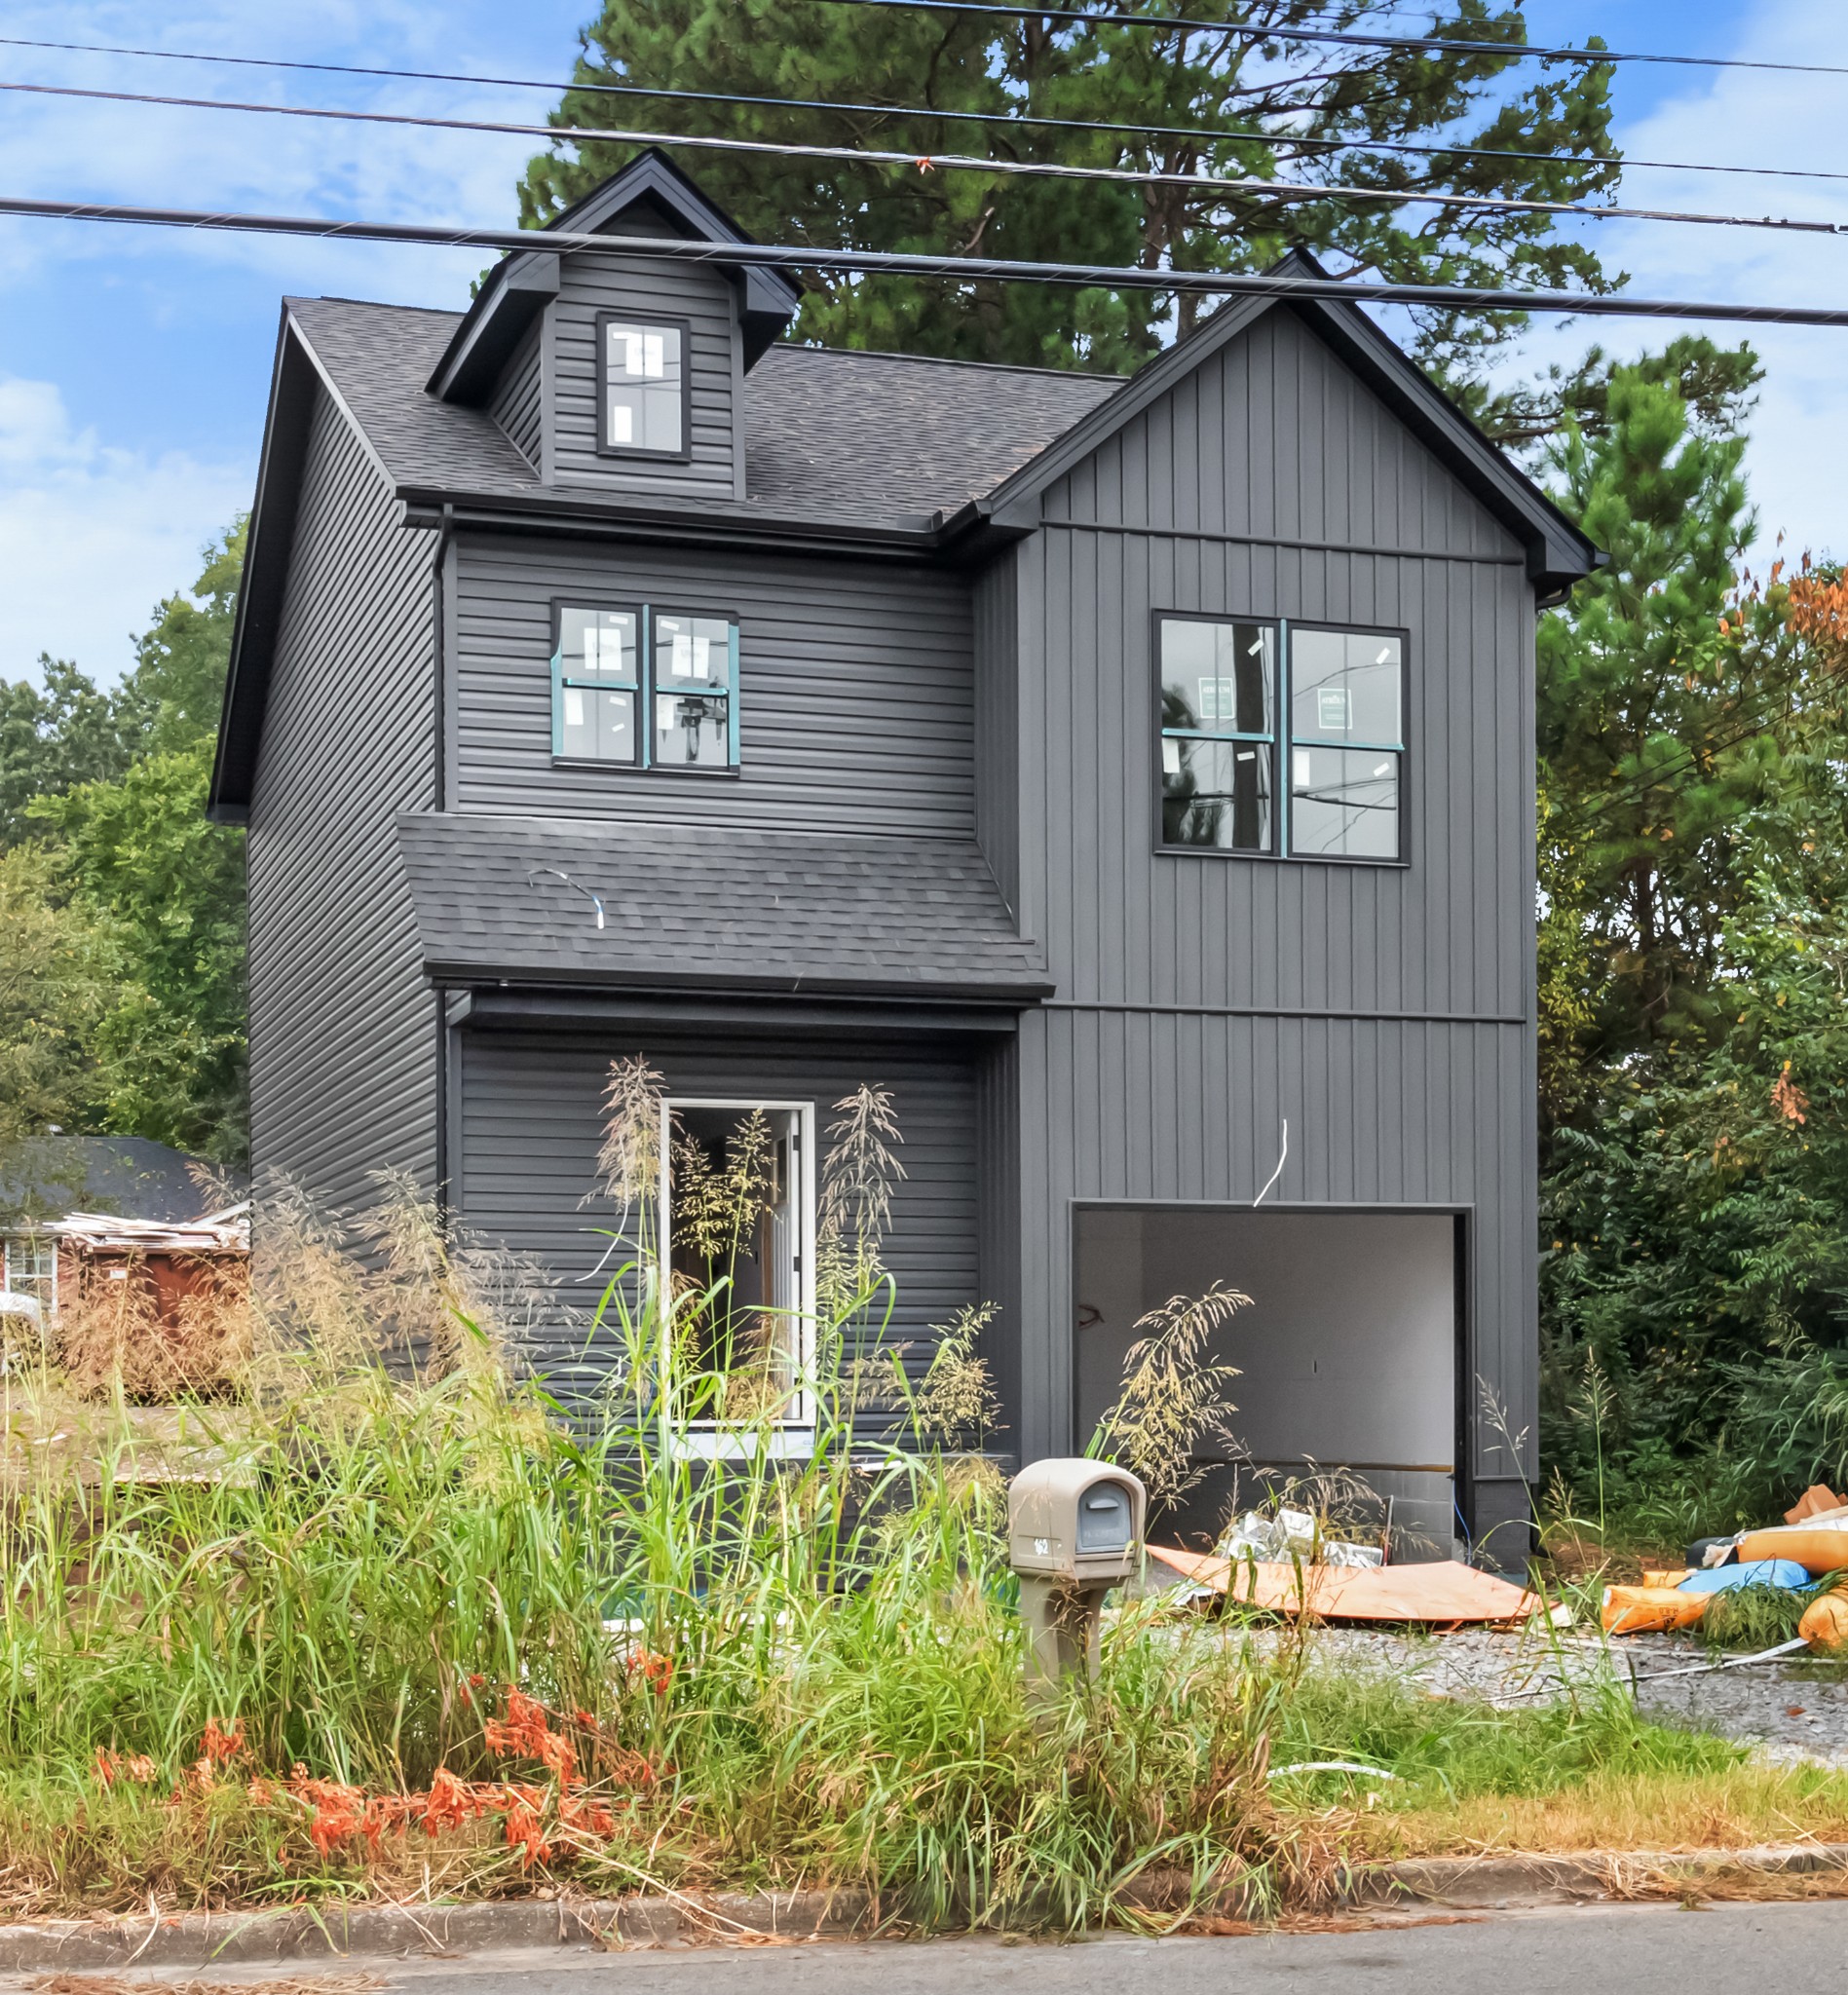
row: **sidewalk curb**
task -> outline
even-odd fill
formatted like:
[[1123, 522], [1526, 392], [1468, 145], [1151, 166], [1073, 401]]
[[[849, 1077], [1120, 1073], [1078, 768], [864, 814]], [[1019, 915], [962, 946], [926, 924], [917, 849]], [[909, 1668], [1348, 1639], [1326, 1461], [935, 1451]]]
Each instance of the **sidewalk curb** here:
[[[153, 1920], [32, 1922], [0, 1927], [0, 1974], [274, 1964], [361, 1956], [431, 1956], [572, 1945], [607, 1947], [723, 1942], [749, 1935], [796, 1939], [869, 1937], [882, 1923], [872, 1894], [855, 1891], [637, 1896], [615, 1900], [529, 1900], [444, 1905], [326, 1905], [308, 1910], [179, 1914]], [[1337, 1894], [1340, 1909], [1507, 1910], [1655, 1899], [1721, 1880], [1838, 1874], [1848, 1887], [1848, 1845], [1802, 1844], [1717, 1851], [1416, 1859], [1347, 1872]], [[1185, 1901], [1185, 1879], [1148, 1879], [1137, 1900], [1173, 1906]], [[1221, 1908], [1233, 1916], [1250, 1917], [1245, 1894], [1232, 1890]]]

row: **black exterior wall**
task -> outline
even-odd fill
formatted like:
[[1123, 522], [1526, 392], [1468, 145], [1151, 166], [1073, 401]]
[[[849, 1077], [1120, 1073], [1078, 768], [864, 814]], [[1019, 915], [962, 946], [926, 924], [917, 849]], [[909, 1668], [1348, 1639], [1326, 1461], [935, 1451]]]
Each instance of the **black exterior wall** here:
[[[563, 1378], [585, 1366], [569, 1302], [604, 1250], [591, 1188], [602, 1075], [613, 1056], [646, 1051], [679, 1090], [831, 1104], [864, 1079], [892, 1086], [907, 1146], [889, 1260], [899, 1290], [894, 1334], [924, 1363], [931, 1328], [967, 1302], [999, 1305], [990, 1352], [1007, 1403], [1007, 1451], [1029, 1458], [1074, 1448], [1074, 1214], [1094, 1203], [1249, 1206], [1285, 1157], [1268, 1195], [1301, 1209], [1407, 1208], [1462, 1214], [1459, 1494], [1477, 1536], [1526, 1511], [1536, 1384], [1532, 766], [1535, 606], [1600, 558], [1350, 308], [1238, 304], [1130, 383], [773, 348], [729, 278], [583, 251], [535, 278], [453, 400], [423, 387], [472, 320], [317, 300], [290, 307], [213, 800], [219, 816], [250, 815], [254, 1159], [358, 1217], [388, 1168], [447, 1192], [462, 1221], [532, 1259], [550, 1287], [539, 1354]], [[830, 983], [816, 900], [713, 859], [694, 910], [742, 896], [764, 941], [755, 974], [669, 937], [670, 964], [624, 961], [616, 922], [595, 958], [512, 960], [507, 921], [465, 956], [432, 952], [399, 857], [398, 811], [517, 821], [521, 840], [580, 840], [586, 864], [621, 865], [622, 826], [689, 827], [688, 852], [782, 833], [854, 851], [958, 846], [1034, 974], [999, 992], [922, 987], [893, 946], [847, 993]], [[1159, 851], [1150, 644], [1161, 613], [1404, 632], [1408, 695], [1401, 865]], [[721, 612], [738, 622], [740, 768], [704, 773], [565, 765], [551, 754], [552, 605], [577, 599]], [[684, 466], [600, 458], [591, 435], [597, 313], [669, 313], [695, 326], [694, 454]]]

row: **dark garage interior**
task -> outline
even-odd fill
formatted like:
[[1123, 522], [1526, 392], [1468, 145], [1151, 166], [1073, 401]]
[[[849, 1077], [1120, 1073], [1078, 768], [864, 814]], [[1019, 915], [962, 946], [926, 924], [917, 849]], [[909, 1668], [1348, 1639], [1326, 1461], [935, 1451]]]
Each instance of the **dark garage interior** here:
[[1150, 1516], [1150, 1534], [1196, 1546], [1217, 1538], [1232, 1511], [1342, 1469], [1348, 1509], [1375, 1534], [1391, 1523], [1393, 1559], [1450, 1558], [1454, 1535], [1461, 1219], [1451, 1213], [1086, 1205], [1075, 1212], [1077, 1431], [1081, 1446], [1114, 1397], [1140, 1316], [1177, 1296], [1193, 1297], [1220, 1280], [1253, 1299], [1219, 1332], [1214, 1358], [1236, 1366], [1232, 1448], [1214, 1445], [1195, 1458], [1207, 1472], [1197, 1488], [1165, 1516]]

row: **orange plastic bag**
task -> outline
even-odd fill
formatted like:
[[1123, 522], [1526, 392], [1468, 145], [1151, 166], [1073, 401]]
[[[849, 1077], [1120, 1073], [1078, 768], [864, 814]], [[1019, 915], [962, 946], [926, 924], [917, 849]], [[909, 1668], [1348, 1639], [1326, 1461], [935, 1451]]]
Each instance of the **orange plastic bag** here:
[[1601, 1616], [1602, 1626], [1607, 1634], [1624, 1635], [1678, 1629], [1698, 1624], [1706, 1610], [1711, 1595], [1684, 1593], [1672, 1588], [1624, 1586], [1611, 1586], [1604, 1590]]
[[1798, 1633], [1813, 1649], [1830, 1652], [1848, 1648], [1848, 1590], [1836, 1590], [1815, 1600], [1806, 1608], [1798, 1624]]
[[1848, 1529], [1824, 1525], [1773, 1527], [1745, 1534], [1739, 1542], [1738, 1558], [1741, 1562], [1771, 1559], [1788, 1559], [1800, 1564], [1814, 1577], [1848, 1568]]
[[1684, 1567], [1672, 1570], [1644, 1570], [1641, 1583], [1644, 1589], [1659, 1590], [1675, 1590], [1692, 1575], [1692, 1568]]

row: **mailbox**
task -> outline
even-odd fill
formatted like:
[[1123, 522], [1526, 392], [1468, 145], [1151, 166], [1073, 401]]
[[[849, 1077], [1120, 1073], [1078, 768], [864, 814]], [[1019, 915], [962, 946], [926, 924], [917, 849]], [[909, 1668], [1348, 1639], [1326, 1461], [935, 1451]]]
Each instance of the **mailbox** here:
[[1112, 1586], [1134, 1576], [1139, 1568], [1147, 1494], [1139, 1479], [1124, 1469], [1086, 1459], [1052, 1458], [1028, 1465], [1014, 1478], [1009, 1492], [1009, 1565], [1020, 1578], [1021, 1611], [1028, 1635], [1027, 1668], [1030, 1679], [1041, 1687], [1058, 1676], [1082, 1667], [1096, 1669], [1101, 1600]]
[[1009, 1564], [1017, 1573], [1050, 1576], [1075, 1582], [1116, 1583], [1137, 1571], [1147, 1496], [1139, 1480], [1125, 1470], [1092, 1460], [1055, 1458], [1033, 1463], [1017, 1474], [1009, 1489]]

